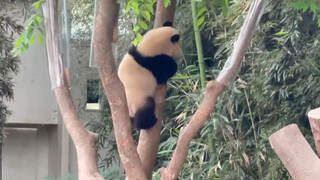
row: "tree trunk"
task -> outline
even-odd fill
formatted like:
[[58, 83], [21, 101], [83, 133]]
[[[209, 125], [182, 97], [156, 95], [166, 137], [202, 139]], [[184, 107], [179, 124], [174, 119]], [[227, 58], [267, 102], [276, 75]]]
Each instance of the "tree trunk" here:
[[147, 180], [143, 167], [138, 154], [136, 148], [132, 135], [132, 129], [129, 117], [127, 102], [123, 85], [120, 81], [116, 69], [111, 44], [113, 40], [113, 36], [115, 21], [114, 19], [118, 17], [116, 14], [117, 10], [117, 5], [116, 0], [100, 0], [100, 7], [96, 19], [94, 43], [94, 49], [95, 59], [104, 90], [111, 108], [113, 123], [117, 145], [120, 157], [128, 179], [131, 180]]
[[[159, 85], [157, 88], [155, 93], [156, 111], [157, 122], [155, 126], [148, 130], [141, 130], [140, 133], [139, 141], [137, 150], [139, 154], [143, 167], [148, 179], [151, 179], [157, 156], [159, 146], [160, 142], [160, 134], [162, 127], [163, 114], [163, 110], [165, 103], [164, 103], [166, 95], [167, 85]], [[164, 0], [157, 0], [157, 6], [155, 19], [154, 28], [162, 27], [163, 23], [168, 21], [173, 22], [174, 20], [174, 16], [176, 4], [176, 0], [171, 0], [171, 4], [166, 8], [164, 6]]]
[[46, 36], [46, 43], [49, 65], [50, 76], [52, 87], [54, 90], [57, 102], [66, 127], [75, 145], [77, 154], [78, 162], [78, 172], [79, 180], [103, 180], [103, 177], [99, 173], [96, 160], [97, 156], [96, 151], [96, 143], [98, 140], [98, 135], [87, 130], [83, 125], [78, 116], [74, 105], [71, 96], [65, 74], [65, 70], [63, 66], [63, 61], [62, 59], [63, 55], [60, 40], [59, 18], [58, 15], [58, 0], [51, 0], [46, 2], [44, 9], [44, 20]]

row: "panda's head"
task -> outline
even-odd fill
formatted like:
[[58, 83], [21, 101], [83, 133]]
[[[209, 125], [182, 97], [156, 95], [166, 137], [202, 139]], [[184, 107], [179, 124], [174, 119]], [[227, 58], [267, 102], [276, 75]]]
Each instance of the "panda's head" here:
[[167, 22], [162, 27], [150, 30], [144, 35], [141, 42], [137, 47], [137, 49], [142, 55], [147, 56], [152, 56], [164, 54], [169, 56], [173, 58], [176, 58], [180, 56], [181, 43], [181, 39], [179, 33], [175, 28], [171, 27], [173, 23]]

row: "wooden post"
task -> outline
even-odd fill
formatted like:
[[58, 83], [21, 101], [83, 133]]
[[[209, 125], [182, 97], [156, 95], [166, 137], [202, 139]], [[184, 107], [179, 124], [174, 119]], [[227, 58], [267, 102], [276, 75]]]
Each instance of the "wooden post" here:
[[291, 124], [279, 130], [273, 134], [269, 137], [269, 141], [272, 147], [294, 180], [316, 180], [320, 179], [320, 161], [304, 137], [299, 129], [296, 124]]

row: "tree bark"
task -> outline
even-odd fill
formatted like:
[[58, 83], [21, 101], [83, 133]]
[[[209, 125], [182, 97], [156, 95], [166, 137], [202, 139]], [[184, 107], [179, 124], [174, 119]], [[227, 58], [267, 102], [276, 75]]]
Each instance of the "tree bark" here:
[[2, 145], [4, 144], [0, 143], [0, 180], [2, 180]]
[[45, 21], [46, 37], [46, 41], [49, 65], [51, 83], [54, 90], [57, 102], [64, 121], [66, 127], [75, 145], [77, 153], [78, 161], [78, 172], [79, 180], [103, 180], [103, 177], [99, 173], [96, 160], [97, 157], [95, 145], [98, 140], [98, 135], [87, 130], [83, 125], [78, 116], [74, 105], [72, 100], [66, 79], [65, 72], [63, 66], [62, 57], [62, 51], [60, 45], [59, 31], [58, 4], [58, 0], [53, 0], [51, 1], [47, 1], [44, 9]]
[[319, 179], [320, 175], [320, 161], [306, 140], [303, 136], [296, 124], [292, 124], [285, 127], [279, 130], [273, 134], [269, 137], [269, 141], [272, 147], [294, 180], [314, 180]]
[[173, 154], [171, 161], [168, 167], [161, 170], [161, 180], [172, 180], [177, 179], [180, 171], [188, 154], [189, 145], [192, 140], [208, 118], [210, 114], [213, 110], [219, 96], [227, 87], [216, 81], [210, 81], [206, 86], [206, 90], [205, 94], [204, 99], [196, 112], [193, 116], [191, 120], [183, 130], [179, 136], [178, 142]]
[[320, 108], [319, 108], [311, 110], [308, 114], [308, 116], [310, 123], [314, 139], [316, 148], [317, 150], [318, 157], [320, 157]]
[[102, 176], [99, 173], [96, 160], [97, 159], [96, 148], [96, 144], [98, 140], [98, 135], [87, 130], [83, 125], [78, 116], [74, 105], [71, 97], [69, 89], [65, 87], [54, 88], [55, 95], [66, 127], [75, 145], [77, 154], [78, 162], [78, 172], [79, 180], [103, 180]]
[[[149, 180], [152, 178], [152, 172], [154, 168], [157, 156], [159, 146], [161, 138], [160, 135], [162, 127], [163, 114], [163, 110], [165, 103], [165, 99], [166, 95], [167, 85], [159, 85], [156, 90], [155, 95], [156, 109], [155, 111], [157, 119], [158, 120], [155, 126], [148, 130], [141, 130], [140, 133], [139, 141], [137, 149], [139, 155], [145, 172]], [[156, 17], [155, 15], [154, 28], [161, 27], [165, 22], [169, 21], [173, 22], [175, 10], [176, 2], [175, 0], [172, 0], [170, 5], [166, 9], [164, 6], [164, 0], [158, 0], [157, 2]]]
[[174, 17], [176, 5], [176, 0], [171, 0], [171, 4], [167, 7], [164, 6], [164, 0], [158, 0], [157, 2], [156, 13], [154, 23], [154, 28], [157, 28], [162, 26], [165, 22], [169, 21], [173, 23], [174, 21]]
[[100, 7], [97, 14], [95, 30], [94, 47], [95, 58], [100, 77], [111, 108], [113, 122], [116, 140], [118, 149], [122, 163], [127, 175], [128, 180], [137, 180], [135, 179], [143, 180], [147, 179], [133, 140], [130, 120], [128, 111], [127, 102], [123, 85], [118, 78], [114, 60], [112, 52], [112, 48], [111, 44], [113, 39], [114, 19], [117, 17], [116, 13], [116, 0], [100, 0]]

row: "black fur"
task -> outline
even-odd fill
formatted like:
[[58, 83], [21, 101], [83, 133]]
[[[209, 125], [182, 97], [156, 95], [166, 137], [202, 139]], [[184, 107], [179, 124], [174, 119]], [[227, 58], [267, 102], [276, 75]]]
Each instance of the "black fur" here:
[[144, 106], [139, 109], [138, 109], [133, 118], [131, 116], [131, 120], [133, 120], [133, 124], [135, 128], [140, 129], [148, 129], [152, 127], [156, 124], [157, 120], [155, 114], [155, 102], [154, 98], [150, 97], [147, 97], [146, 101]]
[[180, 38], [180, 35], [178, 34], [176, 34], [171, 37], [171, 42], [174, 43], [178, 42]]
[[158, 55], [149, 57], [144, 56], [139, 52], [138, 52], [136, 47], [134, 45], [129, 51], [128, 53], [132, 56], [138, 64], [147, 69], [150, 70], [156, 79], [158, 84], [162, 84], [166, 83], [168, 79], [172, 77], [177, 71], [177, 65], [174, 59], [171, 57], [167, 55], [163, 54]]
[[164, 23], [163, 26], [163, 27], [167, 26], [172, 27], [173, 25], [174, 24], [170, 21], [168, 21]]

